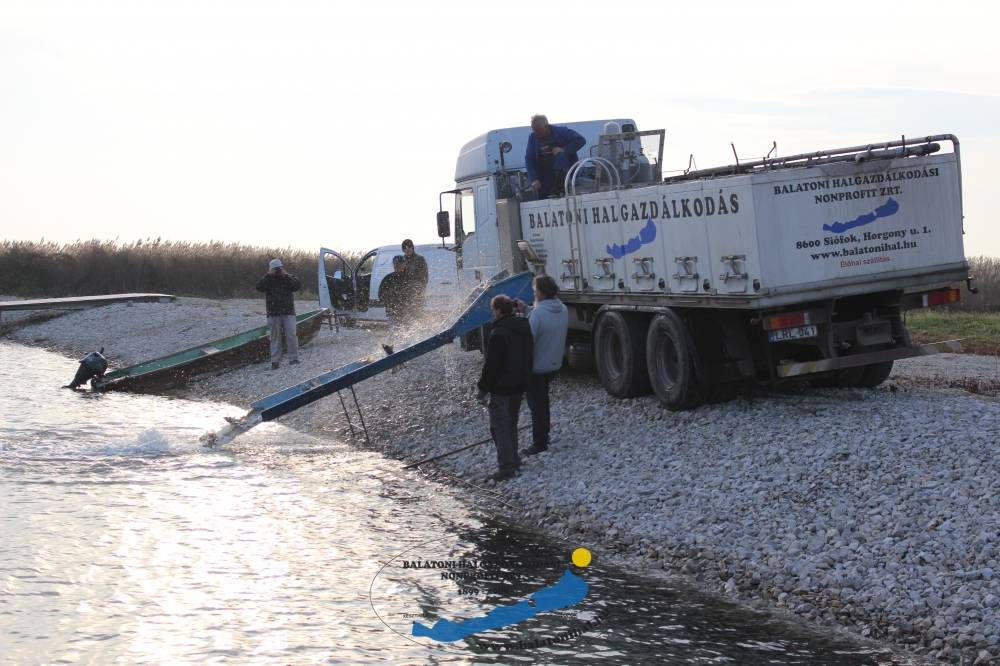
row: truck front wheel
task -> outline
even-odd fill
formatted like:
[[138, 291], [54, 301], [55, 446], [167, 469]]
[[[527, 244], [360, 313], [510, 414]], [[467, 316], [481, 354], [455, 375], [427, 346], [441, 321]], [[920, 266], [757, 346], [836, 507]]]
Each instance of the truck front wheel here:
[[629, 314], [611, 311], [602, 315], [598, 321], [595, 332], [595, 351], [598, 374], [602, 384], [610, 395], [617, 397], [632, 397], [648, 393], [650, 388], [648, 374], [646, 368], [644, 318]]
[[649, 378], [653, 389], [662, 404], [672, 411], [679, 411], [695, 407], [704, 402], [707, 391], [699, 377], [696, 346], [686, 324], [676, 313], [669, 311], [655, 317], [649, 327], [646, 340], [646, 354]]

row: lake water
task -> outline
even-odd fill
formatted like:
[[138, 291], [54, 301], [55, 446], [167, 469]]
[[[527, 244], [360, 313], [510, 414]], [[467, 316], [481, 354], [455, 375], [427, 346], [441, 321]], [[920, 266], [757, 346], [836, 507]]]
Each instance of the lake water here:
[[203, 449], [198, 438], [243, 411], [231, 406], [131, 394], [73, 392], [59, 387], [72, 377], [77, 362], [48, 352], [0, 342], [0, 663], [9, 664], [72, 663], [397, 664], [443, 663], [650, 664], [903, 664], [907, 658], [816, 633], [681, 588], [625, 573], [596, 560], [575, 570], [590, 588], [578, 604], [446, 644], [412, 636], [411, 624], [482, 617], [495, 608], [524, 601], [568, 569], [571, 550], [588, 545], [563, 543], [506, 525], [490, 516], [500, 499], [488, 490], [437, 485], [375, 453], [304, 435], [275, 424], [261, 425], [220, 450]]

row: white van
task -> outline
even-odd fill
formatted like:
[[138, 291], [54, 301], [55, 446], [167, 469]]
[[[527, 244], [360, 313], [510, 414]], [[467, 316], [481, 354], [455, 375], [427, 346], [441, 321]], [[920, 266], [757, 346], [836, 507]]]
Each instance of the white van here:
[[[399, 245], [379, 247], [367, 253], [356, 262], [350, 261], [336, 251], [320, 247], [318, 265], [318, 289], [320, 306], [341, 313], [364, 313], [363, 317], [354, 318], [381, 320], [385, 319], [384, 306], [379, 302], [378, 293], [383, 278], [393, 271], [392, 258], [403, 253]], [[425, 293], [425, 311], [450, 311], [461, 296], [459, 286], [457, 263], [453, 247], [436, 244], [415, 245], [415, 252], [425, 258], [428, 266], [429, 279]]]

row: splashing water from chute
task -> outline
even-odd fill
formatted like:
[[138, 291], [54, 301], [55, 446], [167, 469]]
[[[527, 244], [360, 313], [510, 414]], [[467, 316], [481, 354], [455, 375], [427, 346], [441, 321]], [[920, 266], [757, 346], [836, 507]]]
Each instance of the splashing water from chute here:
[[203, 446], [207, 448], [213, 448], [227, 444], [240, 435], [246, 432], [262, 422], [261, 413], [256, 410], [252, 410], [241, 418], [229, 417], [224, 417], [228, 424], [217, 431], [206, 433], [199, 438]]
[[[391, 347], [383, 342], [380, 352], [341, 366], [259, 399], [251, 405], [251, 410], [244, 418], [231, 420], [229, 426], [216, 433], [211, 433], [201, 438], [205, 446], [217, 446], [227, 442], [265, 420], [273, 420], [324, 397], [353, 386], [357, 383], [386, 371], [396, 369], [408, 361], [453, 342], [455, 338], [475, 330], [493, 318], [488, 306], [492, 298], [501, 293], [513, 298], [525, 298], [530, 288], [530, 273], [521, 273], [490, 284], [484, 291], [470, 294], [465, 310], [447, 327], [424, 339]], [[435, 321], [428, 321], [422, 325], [437, 328]]]

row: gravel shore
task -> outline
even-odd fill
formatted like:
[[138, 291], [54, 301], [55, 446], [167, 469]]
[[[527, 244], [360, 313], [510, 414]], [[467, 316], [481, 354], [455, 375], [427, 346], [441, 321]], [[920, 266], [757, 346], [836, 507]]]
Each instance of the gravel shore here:
[[[680, 576], [728, 597], [792, 613], [811, 622], [894, 643], [910, 651], [952, 663], [1000, 664], [1000, 357], [942, 355], [898, 362], [890, 380], [878, 389], [821, 390], [799, 387], [746, 393], [736, 400], [681, 413], [664, 411], [651, 396], [621, 401], [608, 396], [593, 376], [565, 373], [552, 387], [555, 442], [549, 452], [527, 459], [521, 476], [496, 486], [481, 480], [496, 467], [493, 446], [485, 445], [422, 467], [423, 473], [460, 484], [520, 522], [580, 542], [643, 570]], [[456, 343], [359, 385], [356, 390], [373, 443], [387, 454], [413, 462], [488, 436], [486, 413], [472, 398], [481, 356], [459, 350]], [[104, 345], [114, 364], [126, 365], [263, 324], [263, 301], [182, 299], [175, 304], [110, 305], [16, 328], [8, 334], [11, 339], [79, 356]], [[193, 381], [176, 395], [247, 406], [253, 399], [379, 350], [385, 330], [325, 329], [302, 353], [302, 365], [271, 371], [263, 363]], [[339, 400], [329, 397], [282, 418], [283, 424], [322, 436], [350, 438]]]

